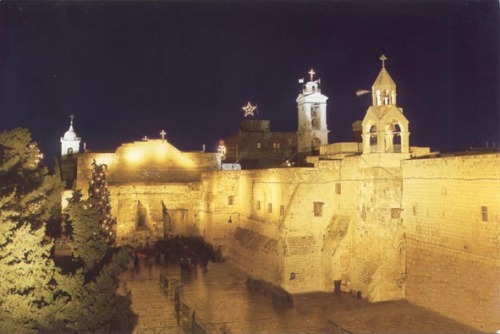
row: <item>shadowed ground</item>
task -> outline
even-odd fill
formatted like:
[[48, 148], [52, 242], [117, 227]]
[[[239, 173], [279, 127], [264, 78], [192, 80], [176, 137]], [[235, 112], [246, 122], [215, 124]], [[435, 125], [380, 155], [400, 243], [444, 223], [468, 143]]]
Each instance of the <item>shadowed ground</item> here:
[[[184, 333], [188, 328], [197, 333], [336, 333], [477, 333], [477, 331], [455, 321], [404, 301], [376, 303], [372, 304], [347, 294], [335, 295], [331, 293], [312, 293], [293, 296], [294, 307], [276, 307], [269, 292], [261, 291], [250, 292], [246, 284], [247, 275], [236, 267], [230, 260], [224, 263], [209, 263], [208, 272], [204, 273], [198, 268], [196, 273], [181, 277], [179, 266], [153, 266], [149, 268], [144, 262], [138, 275], [131, 269], [121, 276], [120, 292], [130, 291], [132, 295], [132, 309], [140, 316], [134, 333]], [[159, 280], [160, 273], [168, 279], [168, 289], [161, 288]], [[179, 295], [179, 317], [177, 317], [174, 300], [176, 288]]]

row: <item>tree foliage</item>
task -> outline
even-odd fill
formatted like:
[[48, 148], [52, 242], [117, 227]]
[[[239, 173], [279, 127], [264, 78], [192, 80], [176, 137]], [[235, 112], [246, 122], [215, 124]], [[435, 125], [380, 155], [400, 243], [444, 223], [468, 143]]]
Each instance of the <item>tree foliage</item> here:
[[93, 160], [92, 167], [92, 178], [90, 182], [88, 193], [89, 193], [89, 198], [94, 199], [97, 208], [100, 214], [99, 222], [101, 229], [105, 234], [105, 238], [108, 244], [114, 244], [115, 238], [113, 228], [116, 223], [116, 219], [113, 218], [111, 214], [110, 193], [107, 185], [106, 176], [107, 164], [97, 164], [95, 160]]
[[71, 230], [71, 244], [73, 256], [77, 262], [77, 271], [75, 275], [82, 278], [77, 290], [72, 291], [74, 303], [70, 306], [72, 323], [79, 322], [75, 329], [90, 331], [106, 328], [118, 329], [122, 332], [134, 327], [136, 316], [130, 311], [130, 296], [122, 296], [115, 294], [118, 287], [118, 277], [126, 268], [130, 259], [130, 249], [113, 247], [114, 239], [112, 228], [114, 220], [111, 216], [111, 207], [109, 201], [109, 191], [106, 184], [105, 165], [97, 165], [94, 160], [93, 167], [93, 175], [89, 190], [89, 199], [83, 200], [80, 192], [76, 190], [67, 208]]
[[46, 235], [46, 225], [60, 206], [62, 186], [58, 175], [49, 175], [47, 169], [40, 164], [40, 154], [37, 144], [32, 141], [29, 131], [24, 128], [0, 133], [0, 329], [0, 333], [37, 332], [107, 332], [111, 330], [126, 332], [132, 330], [136, 318], [130, 309], [130, 297], [117, 295], [118, 276], [127, 264], [129, 256], [127, 249], [110, 247], [100, 224], [102, 215], [93, 198], [83, 202], [77, 195], [68, 208], [72, 227], [71, 238], [74, 242], [72, 255], [77, 261], [74, 270], [65, 275], [55, 264], [51, 256], [53, 242]]
[[69, 297], [58, 285], [64, 278], [50, 257], [52, 245], [45, 237], [45, 221], [49, 218], [52, 207], [60, 202], [61, 185], [56, 176], [49, 175], [47, 169], [39, 164], [40, 154], [36, 143], [32, 142], [29, 131], [25, 129], [17, 129], [0, 133], [0, 304], [0, 332], [22, 332], [40, 330], [54, 330], [61, 329], [61, 324], [57, 319], [57, 311], [68, 302]]

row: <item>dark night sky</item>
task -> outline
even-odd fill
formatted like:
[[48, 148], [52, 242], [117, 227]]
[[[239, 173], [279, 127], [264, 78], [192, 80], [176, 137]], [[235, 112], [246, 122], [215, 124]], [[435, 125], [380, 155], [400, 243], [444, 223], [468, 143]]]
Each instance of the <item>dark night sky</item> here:
[[379, 57], [383, 52], [388, 58], [387, 67], [398, 87], [398, 101], [410, 123], [410, 144], [424, 146], [441, 151], [462, 150], [470, 146], [482, 146], [487, 141], [500, 140], [499, 91], [499, 1], [366, 1], [222, 2], [1, 2], [0, 7], [0, 131], [20, 126], [29, 128], [45, 153], [47, 164], [60, 150], [60, 138], [68, 128], [70, 114], [76, 114], [75, 129], [90, 149], [114, 149], [122, 143], [139, 139], [146, 135], [155, 138], [164, 127], [169, 141], [182, 150], [199, 150], [204, 142], [209, 150], [215, 150], [218, 140], [236, 131], [243, 116], [242, 106], [248, 101], [258, 104], [261, 118], [270, 119], [272, 129], [278, 131], [295, 131], [297, 126], [296, 100], [300, 87], [296, 79], [306, 77], [309, 69], [313, 67], [322, 79], [322, 92], [329, 97], [328, 116], [331, 142], [352, 140], [351, 124], [365, 115], [371, 96], [355, 97], [356, 89], [370, 89], [380, 69]]

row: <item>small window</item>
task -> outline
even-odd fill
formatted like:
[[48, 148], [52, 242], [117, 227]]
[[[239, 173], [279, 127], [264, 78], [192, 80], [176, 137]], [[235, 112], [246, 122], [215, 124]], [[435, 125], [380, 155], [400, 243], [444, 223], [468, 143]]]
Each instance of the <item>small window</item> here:
[[400, 218], [401, 209], [399, 208], [391, 208], [391, 218]]
[[67, 151], [67, 155], [72, 155], [73, 153], [73, 148], [68, 148]]
[[488, 222], [488, 207], [486, 206], [481, 206], [481, 210], [482, 222]]
[[256, 210], [260, 210], [260, 205], [261, 207], [260, 202], [261, 201], [257, 201], [256, 204]]
[[234, 196], [228, 196], [228, 205], [234, 205]]
[[259, 142], [257, 142], [256, 147], [258, 149], [262, 148], [261, 147], [261, 143]]
[[285, 212], [285, 208], [284, 205], [281, 205], [280, 208], [280, 216], [284, 216]]
[[268, 211], [267, 209], [268, 213], [272, 213], [272, 203], [268, 203]]
[[322, 217], [322, 211], [324, 203], [322, 202], [314, 202], [314, 216], [317, 217]]
[[280, 143], [278, 142], [274, 142], [273, 145], [273, 152], [278, 153], [280, 150]]
[[335, 186], [335, 190], [336, 194], [341, 194], [341, 183], [336, 183]]

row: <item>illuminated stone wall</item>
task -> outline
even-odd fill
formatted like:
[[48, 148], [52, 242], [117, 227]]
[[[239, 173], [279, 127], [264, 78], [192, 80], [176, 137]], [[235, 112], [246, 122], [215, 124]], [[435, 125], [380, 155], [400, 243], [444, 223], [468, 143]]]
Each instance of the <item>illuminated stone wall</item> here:
[[[485, 331], [497, 330], [500, 326], [496, 316], [500, 310], [500, 199], [499, 193], [500, 154], [490, 154], [400, 161], [402, 156], [386, 154], [348, 156], [338, 160], [316, 161], [316, 168], [289, 168], [231, 171], [221, 171], [215, 154], [194, 153], [193, 165], [180, 167], [190, 155], [170, 160], [131, 160], [127, 146], [122, 146], [122, 150], [112, 153], [87, 153], [78, 155], [78, 186], [86, 192], [90, 175], [90, 163], [94, 160], [109, 165], [108, 176], [113, 213], [118, 219], [117, 242], [137, 245], [155, 241], [166, 233], [200, 235], [215, 246], [222, 245], [223, 255], [231, 258], [251, 276], [271, 282], [293, 293], [316, 291], [332, 291], [334, 280], [341, 280], [344, 291], [354, 290], [370, 301], [394, 300], [403, 298]], [[144, 226], [138, 226], [140, 212], [145, 213]]]
[[191, 152], [181, 152], [165, 140], [149, 140], [145, 141], [122, 144], [114, 153], [97, 153], [89, 152], [78, 154], [76, 187], [82, 189], [82, 193], [86, 195], [92, 171], [92, 163], [95, 159], [97, 164], [106, 164], [108, 168], [106, 174], [112, 202], [112, 214], [117, 218], [116, 235], [118, 244], [130, 244], [136, 246], [151, 244], [166, 233], [171, 234], [200, 235], [197, 224], [200, 200], [200, 185], [202, 172], [220, 169], [220, 162], [215, 153]]
[[403, 188], [403, 207], [402, 218], [404, 222], [406, 263], [406, 297], [409, 301], [432, 309], [436, 311], [487, 332], [494, 332], [500, 328], [500, 250], [500, 154], [483, 154], [485, 155], [464, 156], [406, 161], [402, 165], [404, 177]]
[[[117, 218], [117, 241], [121, 244], [130, 244], [136, 246], [150, 244], [163, 237], [165, 233], [172, 234], [179, 234], [195, 236], [199, 235], [196, 216], [199, 193], [199, 183], [174, 184], [169, 183], [151, 185], [145, 184], [110, 186], [112, 205], [112, 215]], [[138, 216], [142, 212], [144, 216], [143, 225]]]
[[213, 243], [224, 243], [228, 252], [249, 274], [281, 286], [290, 292], [323, 291], [332, 291], [334, 280], [344, 280], [344, 289], [361, 291], [365, 297], [372, 301], [402, 298], [402, 286], [400, 281], [402, 273], [401, 236], [400, 218], [391, 219], [393, 208], [400, 212], [401, 188], [400, 170], [368, 167], [359, 156], [338, 161], [321, 163], [320, 168], [275, 169], [208, 173], [203, 179], [205, 211], [200, 217], [200, 229], [205, 237]]

